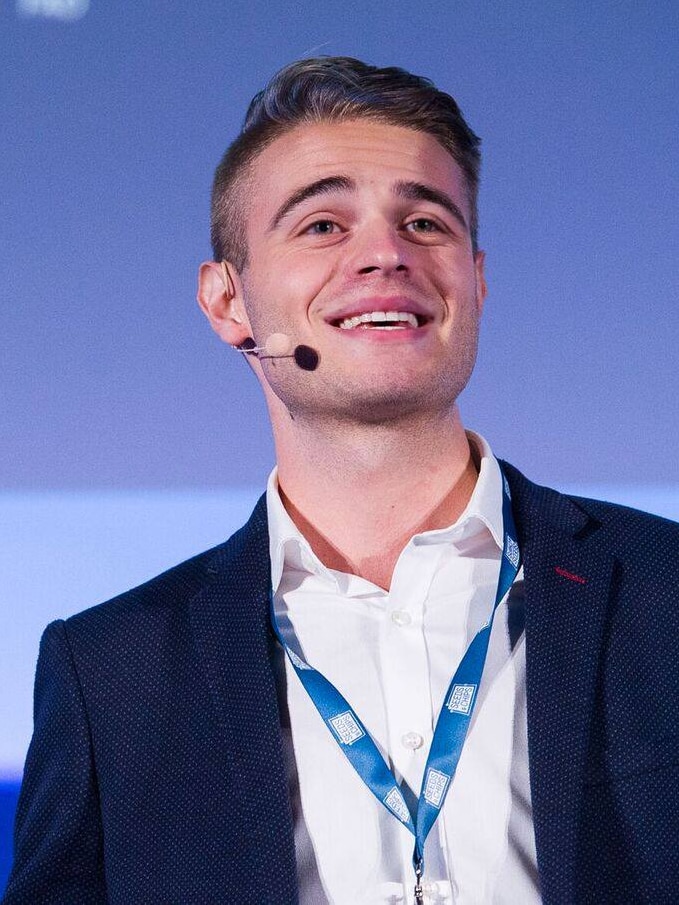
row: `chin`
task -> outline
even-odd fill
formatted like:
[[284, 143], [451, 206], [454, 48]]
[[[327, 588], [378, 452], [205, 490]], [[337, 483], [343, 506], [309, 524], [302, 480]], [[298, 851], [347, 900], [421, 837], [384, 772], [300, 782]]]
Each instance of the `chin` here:
[[370, 425], [393, 424], [405, 419], [420, 418], [428, 413], [432, 415], [448, 411], [454, 407], [457, 396], [449, 394], [439, 398], [431, 392], [414, 392], [412, 387], [406, 392], [395, 392], [393, 388], [379, 392], [373, 392], [351, 399], [347, 397], [346, 404], [342, 406], [341, 417], [349, 418], [355, 422]]

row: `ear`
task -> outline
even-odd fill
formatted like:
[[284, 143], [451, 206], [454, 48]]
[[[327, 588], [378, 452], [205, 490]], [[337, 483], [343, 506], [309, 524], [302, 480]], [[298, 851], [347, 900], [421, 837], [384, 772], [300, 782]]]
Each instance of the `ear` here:
[[480, 317], [483, 310], [484, 303], [487, 293], [487, 286], [485, 276], [485, 251], [477, 251], [474, 255], [474, 265], [476, 277], [476, 299], [477, 311]]
[[222, 340], [232, 346], [240, 346], [244, 340], [252, 335], [249, 321], [243, 303], [242, 283], [236, 269], [227, 262], [208, 261], [201, 264], [199, 270], [197, 300], [213, 329]]

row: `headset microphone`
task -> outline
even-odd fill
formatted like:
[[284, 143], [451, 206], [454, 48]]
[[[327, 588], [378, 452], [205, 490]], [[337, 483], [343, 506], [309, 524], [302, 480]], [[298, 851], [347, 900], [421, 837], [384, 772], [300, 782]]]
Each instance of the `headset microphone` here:
[[281, 333], [274, 333], [269, 336], [263, 346], [257, 346], [253, 338], [249, 337], [239, 346], [233, 348], [244, 354], [252, 354], [261, 359], [292, 358], [301, 370], [312, 371], [317, 368], [320, 360], [318, 352], [310, 346], [304, 345], [298, 345], [293, 349], [292, 339], [288, 335]]

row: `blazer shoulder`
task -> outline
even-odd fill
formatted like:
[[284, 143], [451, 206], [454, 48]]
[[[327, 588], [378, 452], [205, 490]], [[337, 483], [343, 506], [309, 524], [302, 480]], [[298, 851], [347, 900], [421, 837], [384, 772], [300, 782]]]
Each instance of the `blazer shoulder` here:
[[596, 536], [597, 541], [626, 558], [668, 559], [679, 562], [679, 523], [650, 513], [616, 503], [566, 494], [550, 488], [533, 483], [507, 462], [502, 462], [503, 470], [507, 476], [515, 503], [524, 521], [545, 521], [581, 537]]
[[226, 573], [238, 563], [243, 556], [248, 556], [248, 547], [262, 548], [262, 532], [266, 538], [267, 527], [265, 498], [261, 497], [248, 521], [225, 541], [182, 562], [143, 583], [112, 598], [73, 615], [64, 621], [67, 634], [71, 637], [86, 637], [91, 634], [102, 636], [132, 622], [144, 622], [170, 619], [218, 576]]
[[590, 515], [598, 520], [603, 524], [610, 524], [619, 525], [625, 530], [660, 532], [669, 539], [679, 540], [679, 523], [674, 520], [631, 507], [609, 501], [573, 496], [569, 496], [571, 500]]
[[572, 497], [573, 502], [582, 508], [599, 525], [598, 538], [625, 566], [630, 575], [636, 575], [647, 589], [657, 584], [665, 588], [674, 587], [679, 566], [679, 524], [668, 519], [629, 507], [600, 500]]

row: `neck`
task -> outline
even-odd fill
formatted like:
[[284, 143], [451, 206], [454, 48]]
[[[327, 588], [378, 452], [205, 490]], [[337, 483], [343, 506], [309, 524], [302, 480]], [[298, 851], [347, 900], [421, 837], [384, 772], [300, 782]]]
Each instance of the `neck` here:
[[388, 590], [395, 565], [404, 546], [414, 534], [451, 525], [465, 509], [475, 486], [477, 469], [456, 408], [439, 418], [419, 417], [390, 425], [311, 425], [299, 420], [274, 422], [280, 494], [286, 509], [321, 561], [328, 567], [363, 577]]

